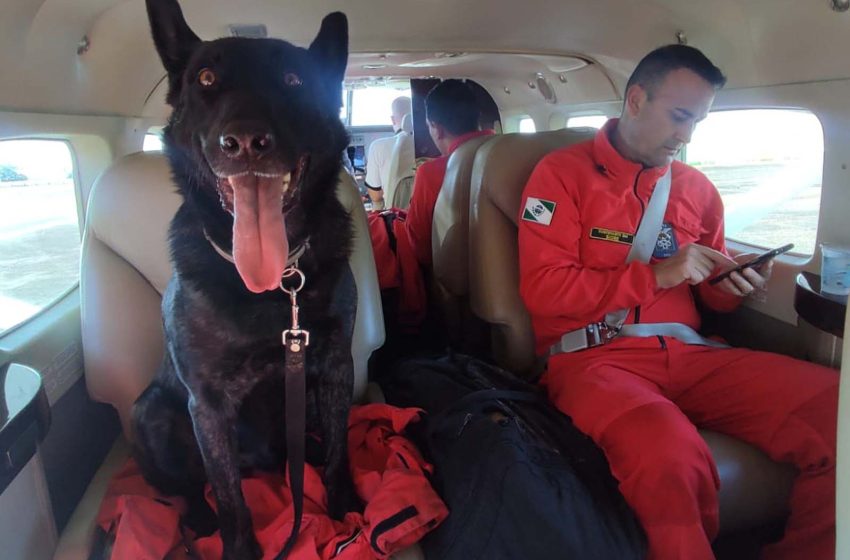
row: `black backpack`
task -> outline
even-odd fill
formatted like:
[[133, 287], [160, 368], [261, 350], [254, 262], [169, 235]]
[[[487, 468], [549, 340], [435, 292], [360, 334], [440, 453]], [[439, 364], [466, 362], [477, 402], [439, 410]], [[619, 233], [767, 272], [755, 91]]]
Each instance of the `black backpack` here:
[[496, 367], [464, 355], [451, 355], [435, 359], [412, 359], [399, 363], [382, 385], [389, 405], [423, 408], [429, 414], [409, 432], [435, 470], [433, 483], [451, 512], [441, 526], [426, 535], [421, 543], [426, 558], [435, 560], [512, 559], [538, 559], [625, 560], [645, 558], [646, 546], [644, 532], [619, 492], [604, 455], [591, 439], [577, 430], [569, 418], [553, 407], [539, 389]]

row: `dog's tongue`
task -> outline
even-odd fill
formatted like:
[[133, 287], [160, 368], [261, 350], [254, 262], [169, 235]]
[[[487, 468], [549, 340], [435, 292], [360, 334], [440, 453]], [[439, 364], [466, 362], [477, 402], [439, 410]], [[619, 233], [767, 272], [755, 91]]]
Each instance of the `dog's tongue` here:
[[282, 188], [282, 181], [280, 177], [272, 178], [258, 177], [252, 174], [247, 174], [242, 176], [229, 178], [234, 195], [233, 255], [237, 269], [247, 288], [251, 291], [257, 293], [277, 288], [286, 265], [289, 250], [281, 204]]

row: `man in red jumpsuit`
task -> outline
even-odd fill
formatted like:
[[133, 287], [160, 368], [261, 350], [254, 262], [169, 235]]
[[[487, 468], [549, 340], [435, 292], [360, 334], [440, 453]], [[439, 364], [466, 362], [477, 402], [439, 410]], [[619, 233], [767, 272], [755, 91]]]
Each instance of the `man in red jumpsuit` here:
[[[655, 50], [642, 60], [628, 82], [622, 117], [609, 121], [593, 140], [554, 152], [539, 162], [524, 191], [519, 222], [521, 294], [532, 316], [538, 352], [547, 355], [564, 334], [603, 320], [606, 313], [629, 308], [627, 323], [680, 323], [699, 330], [700, 322], [694, 299], [715, 310], [730, 311], [755, 289], [764, 289], [772, 266], [746, 270], [712, 286], [705, 280], [736, 265], [725, 252], [722, 202], [713, 184], [701, 173], [673, 158], [690, 139], [696, 123], [705, 117], [725, 77], [701, 52], [688, 46], [673, 45]], [[553, 402], [604, 449], [622, 492], [645, 527], [651, 560], [714, 558], [710, 544], [718, 529], [718, 476], [709, 450], [694, 425], [732, 435], [765, 451], [773, 460], [795, 464], [799, 472], [791, 498], [791, 514], [782, 540], [764, 549], [766, 559], [833, 560], [835, 543], [835, 471], [838, 377], [834, 370], [775, 354], [686, 343], [669, 336], [619, 337], [608, 343], [578, 351], [553, 353], [542, 381]], [[650, 262], [624, 262], [656, 182], [672, 164], [672, 184], [658, 242]]]
[[475, 137], [494, 134], [492, 130], [479, 130], [479, 107], [473, 91], [464, 81], [451, 79], [437, 84], [428, 94], [425, 100], [426, 116], [430, 135], [442, 156], [423, 163], [417, 170], [414, 181], [413, 192], [408, 210], [405, 229], [415, 255], [421, 265], [429, 267], [432, 261], [431, 244], [433, 213], [444, 178], [449, 157], [461, 144]]

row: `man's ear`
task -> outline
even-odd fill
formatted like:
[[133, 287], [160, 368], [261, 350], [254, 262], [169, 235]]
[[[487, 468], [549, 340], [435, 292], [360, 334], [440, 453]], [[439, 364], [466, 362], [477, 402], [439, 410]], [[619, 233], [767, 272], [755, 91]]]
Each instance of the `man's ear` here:
[[176, 0], [146, 0], [147, 10], [154, 42], [171, 82], [182, 73], [192, 52], [201, 42], [195, 33], [190, 29], [185, 20], [181, 9]]
[[625, 111], [631, 116], [636, 116], [643, 106], [648, 98], [648, 91], [640, 84], [633, 84], [626, 92], [626, 96], [624, 106]]
[[322, 75], [331, 99], [337, 108], [342, 105], [341, 90], [348, 59], [348, 25], [346, 16], [340, 12], [334, 12], [327, 15], [323, 20], [318, 34], [309, 47], [309, 51], [319, 63]]
[[441, 140], [445, 138], [447, 133], [445, 127], [442, 125], [429, 120], [427, 120], [428, 127], [434, 141]]

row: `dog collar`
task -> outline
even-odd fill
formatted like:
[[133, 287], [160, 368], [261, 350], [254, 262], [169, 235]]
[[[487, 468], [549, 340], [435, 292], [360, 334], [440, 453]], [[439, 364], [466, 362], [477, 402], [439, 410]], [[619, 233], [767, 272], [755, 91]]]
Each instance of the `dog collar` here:
[[[305, 242], [298, 246], [293, 250], [289, 252], [286, 267], [289, 267], [298, 261], [305, 253], [309, 245], [309, 237]], [[208, 234], [204, 227], [203, 232], [206, 239], [217, 253], [223, 258], [234, 265], [235, 261], [231, 253], [229, 253], [220, 247]]]

